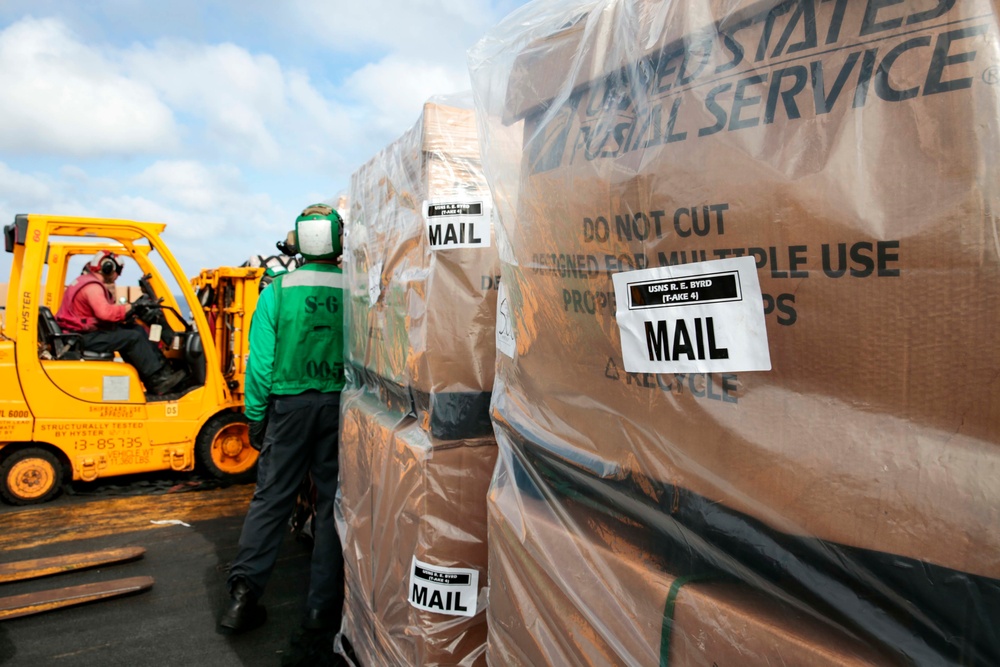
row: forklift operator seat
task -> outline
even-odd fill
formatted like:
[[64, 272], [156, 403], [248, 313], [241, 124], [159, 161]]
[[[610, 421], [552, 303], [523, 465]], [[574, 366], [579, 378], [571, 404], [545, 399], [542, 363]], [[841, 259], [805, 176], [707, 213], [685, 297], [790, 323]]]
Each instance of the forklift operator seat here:
[[49, 308], [45, 306], [39, 306], [39, 325], [38, 334], [40, 346], [47, 346], [53, 358], [60, 360], [94, 360], [113, 361], [115, 357], [114, 352], [99, 352], [84, 350], [82, 336], [77, 333], [63, 333], [60, 326]]

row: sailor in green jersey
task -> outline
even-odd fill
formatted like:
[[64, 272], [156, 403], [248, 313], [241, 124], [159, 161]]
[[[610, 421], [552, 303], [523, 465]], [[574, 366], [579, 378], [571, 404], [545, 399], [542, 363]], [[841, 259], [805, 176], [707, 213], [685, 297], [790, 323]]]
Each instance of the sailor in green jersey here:
[[309, 472], [317, 490], [313, 553], [303, 631], [281, 664], [312, 664], [333, 660], [332, 638], [339, 626], [344, 593], [343, 557], [333, 515], [338, 476], [339, 399], [344, 386], [343, 341], [344, 288], [340, 266], [342, 222], [335, 209], [321, 204], [307, 208], [296, 220], [297, 245], [306, 262], [294, 271], [278, 275], [260, 294], [250, 332], [250, 350], [245, 379], [245, 413], [250, 422], [251, 443], [260, 449], [257, 484], [243, 527], [238, 554], [231, 564], [228, 582], [230, 599], [219, 620], [218, 631], [229, 634], [254, 629], [267, 619], [263, 605], [258, 604], [275, 563], [300, 484]]

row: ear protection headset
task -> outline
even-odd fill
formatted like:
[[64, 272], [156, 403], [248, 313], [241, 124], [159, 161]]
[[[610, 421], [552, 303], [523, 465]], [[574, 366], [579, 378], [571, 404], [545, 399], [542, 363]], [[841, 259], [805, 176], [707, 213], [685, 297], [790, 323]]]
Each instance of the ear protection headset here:
[[95, 256], [90, 265], [92, 271], [108, 276], [114, 273], [121, 274], [124, 268], [123, 262], [113, 253], [109, 251], [100, 251]]

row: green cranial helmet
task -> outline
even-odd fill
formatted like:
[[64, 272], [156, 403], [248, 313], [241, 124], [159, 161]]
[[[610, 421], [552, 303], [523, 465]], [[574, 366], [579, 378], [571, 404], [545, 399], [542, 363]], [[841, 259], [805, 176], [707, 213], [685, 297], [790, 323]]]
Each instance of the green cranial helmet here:
[[341, 255], [342, 249], [341, 237], [343, 229], [342, 219], [334, 208], [325, 204], [315, 204], [306, 208], [296, 219], [295, 228], [298, 250], [304, 258], [312, 260], [325, 259], [335, 259]]

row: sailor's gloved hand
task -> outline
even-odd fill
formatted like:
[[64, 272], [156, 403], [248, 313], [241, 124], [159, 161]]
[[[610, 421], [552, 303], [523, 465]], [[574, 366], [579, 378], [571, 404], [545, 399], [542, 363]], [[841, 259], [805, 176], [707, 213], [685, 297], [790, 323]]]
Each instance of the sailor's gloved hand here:
[[263, 445], [267, 424], [266, 420], [259, 421], [251, 420], [248, 422], [249, 432], [249, 438], [250, 444], [255, 450], [260, 451]]
[[157, 304], [154, 300], [144, 294], [131, 304], [131, 308], [130, 315], [135, 318], [145, 321], [149, 318], [151, 313], [155, 308]]

